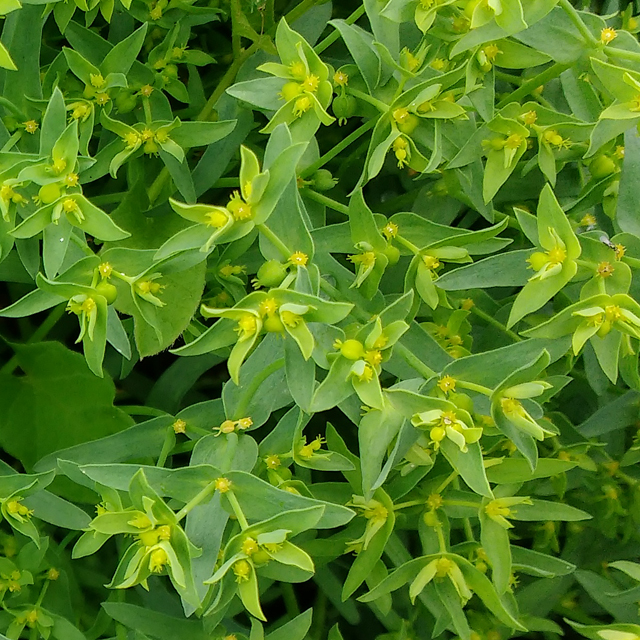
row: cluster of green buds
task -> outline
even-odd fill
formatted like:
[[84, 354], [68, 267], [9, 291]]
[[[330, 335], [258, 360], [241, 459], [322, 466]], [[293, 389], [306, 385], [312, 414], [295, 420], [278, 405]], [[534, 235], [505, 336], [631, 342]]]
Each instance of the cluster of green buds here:
[[304, 38], [291, 29], [283, 18], [279, 23], [276, 34], [276, 47], [282, 63], [266, 63], [258, 67], [259, 71], [265, 72], [284, 80], [279, 96], [285, 103], [276, 113], [266, 127], [262, 129], [262, 133], [271, 133], [275, 127], [282, 123], [293, 124], [297, 121], [313, 119], [314, 123], [331, 124], [335, 119], [325, 111], [331, 102], [333, 91], [329, 76], [329, 68], [318, 56]]
[[[224, 494], [229, 497], [234, 510], [239, 517], [241, 531], [230, 538], [225, 547], [218, 567], [211, 578], [205, 581], [205, 584], [217, 585], [219, 591], [217, 597], [229, 596], [236, 592], [249, 613], [260, 620], [266, 620], [259, 601], [258, 571], [271, 562], [295, 568], [311, 576], [315, 570], [313, 561], [309, 555], [288, 539], [316, 524], [320, 516], [317, 508], [293, 510], [252, 525], [247, 524], [238, 501], [234, 498], [232, 489]], [[232, 574], [233, 580], [224, 579]]]
[[499, 427], [505, 418], [508, 421], [521, 431], [533, 437], [538, 440], [542, 440], [547, 436], [555, 435], [555, 432], [543, 426], [530, 415], [522, 401], [539, 396], [552, 387], [549, 383], [542, 380], [513, 385], [505, 388], [498, 387], [492, 396], [492, 417]]
[[390, 517], [389, 510], [381, 501], [374, 498], [367, 500], [362, 496], [353, 495], [351, 501], [347, 505], [355, 508], [366, 521], [364, 533], [358, 538], [347, 542], [346, 546], [346, 550], [357, 554], [367, 549], [373, 538], [382, 528]]
[[469, 450], [467, 445], [478, 442], [484, 430], [480, 427], [476, 427], [470, 414], [448, 400], [432, 399], [441, 408], [435, 408], [415, 414], [411, 419], [413, 426], [428, 430], [431, 445], [437, 452], [442, 441], [447, 438], [453, 442], [463, 454]]
[[637, 351], [632, 340], [640, 339], [640, 305], [627, 294], [599, 294], [582, 300], [567, 307], [548, 321], [528, 330], [525, 334], [532, 337], [555, 338], [572, 333], [572, 351], [577, 355], [588, 341], [594, 349], [599, 362], [607, 377], [614, 382], [617, 378], [620, 356], [634, 355]]
[[337, 387], [344, 389], [344, 381], [349, 381], [362, 402], [367, 406], [382, 409], [383, 401], [379, 378], [382, 363], [389, 358], [393, 347], [409, 327], [403, 320], [396, 320], [384, 326], [379, 316], [358, 330], [353, 338], [336, 340], [333, 345], [337, 352], [328, 356], [332, 361], [329, 373], [316, 392], [314, 402], [321, 406], [323, 397]]
[[[217, 244], [232, 242], [244, 237], [268, 219], [276, 205], [279, 197], [295, 174], [295, 166], [306, 145], [302, 144], [290, 146], [270, 164], [261, 170], [260, 162], [254, 152], [245, 146], [241, 146], [240, 189], [233, 192], [225, 206], [202, 204], [185, 204], [170, 198], [170, 203], [174, 211], [183, 218], [195, 224], [176, 234], [157, 250], [156, 259], [162, 259], [177, 253], [197, 249], [206, 254], [210, 254]], [[301, 256], [294, 255], [291, 259], [296, 260]], [[288, 135], [288, 131], [284, 125], [282, 129]]]
[[261, 337], [269, 333], [274, 333], [294, 340], [306, 361], [311, 357], [315, 344], [313, 336], [307, 325], [308, 322], [322, 322], [333, 324], [345, 318], [352, 308], [351, 304], [326, 301], [318, 297], [281, 288], [277, 288], [267, 291], [257, 291], [248, 295], [232, 308], [212, 308], [202, 304], [201, 313], [206, 318], [222, 318], [193, 342], [177, 350], [181, 354], [194, 355], [234, 344], [228, 362], [229, 371], [233, 380], [238, 381], [242, 363]]
[[357, 99], [346, 91], [349, 79], [348, 70], [350, 70], [349, 66], [340, 68], [336, 71], [333, 77], [334, 90], [337, 94], [332, 103], [332, 110], [338, 121], [339, 126], [346, 124], [347, 120], [355, 114], [357, 107]]
[[100, 116], [101, 123], [103, 127], [119, 136], [120, 140], [120, 150], [112, 156], [109, 166], [110, 174], [115, 178], [118, 170], [128, 159], [140, 149], [146, 155], [157, 155], [162, 150], [175, 158], [178, 162], [182, 162], [184, 158], [184, 149], [170, 137], [170, 133], [181, 126], [181, 121], [177, 118], [170, 122], [137, 123], [133, 125], [129, 125], [119, 120], [112, 119], [103, 111]]
[[94, 552], [96, 546], [101, 546], [113, 535], [122, 534], [133, 536], [133, 541], [121, 557], [109, 587], [119, 589], [129, 588], [139, 584], [146, 587], [148, 578], [155, 574], [167, 574], [179, 594], [187, 601], [197, 605], [198, 601], [191, 573], [190, 555], [192, 547], [176, 515], [164, 502], [147, 482], [144, 472], [140, 470], [132, 477], [129, 488], [130, 507], [124, 507], [118, 496], [110, 492], [108, 505], [98, 509], [98, 513], [76, 545], [74, 552], [75, 557]]

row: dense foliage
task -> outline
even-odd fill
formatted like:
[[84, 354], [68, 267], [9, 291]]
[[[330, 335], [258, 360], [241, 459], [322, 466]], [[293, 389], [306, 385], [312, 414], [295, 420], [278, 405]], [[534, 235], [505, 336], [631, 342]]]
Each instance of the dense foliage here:
[[640, 220], [637, 191], [640, 180], [640, 22], [623, 0], [578, 9], [567, 0], [367, 0], [356, 2], [210, 0], [4, 0], [0, 66], [0, 406], [0, 639], [304, 640], [453, 638], [483, 640], [581, 634], [592, 640], [640, 639], [640, 422]]

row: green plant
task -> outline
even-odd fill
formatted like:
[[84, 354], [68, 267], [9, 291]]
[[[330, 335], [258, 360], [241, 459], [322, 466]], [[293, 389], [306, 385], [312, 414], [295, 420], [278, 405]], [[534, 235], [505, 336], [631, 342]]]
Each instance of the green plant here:
[[0, 352], [0, 638], [261, 640], [424, 639], [500, 640], [525, 635], [551, 638], [574, 631], [592, 640], [639, 640], [639, 454], [640, 237], [635, 186], [640, 177], [640, 47], [634, 5], [617, 0], [579, 11], [567, 0], [371, 0], [349, 3], [230, 0], [37, 1], [0, 6], [6, 18], [0, 49]]

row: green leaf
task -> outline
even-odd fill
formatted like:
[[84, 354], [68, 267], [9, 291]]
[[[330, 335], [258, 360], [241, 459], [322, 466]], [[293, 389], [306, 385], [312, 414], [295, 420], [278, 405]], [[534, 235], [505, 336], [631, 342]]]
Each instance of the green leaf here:
[[115, 387], [109, 378], [96, 378], [87, 368], [82, 356], [68, 350], [60, 343], [42, 343], [31, 345], [15, 346], [18, 362], [25, 375], [19, 378], [5, 374], [0, 379], [0, 402], [5, 409], [0, 416], [0, 443], [5, 450], [18, 459], [28, 468], [32, 468], [39, 459], [54, 451], [112, 434], [131, 426], [133, 420], [122, 411], [113, 406]]

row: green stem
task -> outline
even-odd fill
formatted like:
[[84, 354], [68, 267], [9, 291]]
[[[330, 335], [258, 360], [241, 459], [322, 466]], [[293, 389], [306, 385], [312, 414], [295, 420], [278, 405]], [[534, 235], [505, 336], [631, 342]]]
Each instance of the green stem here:
[[458, 476], [458, 472], [457, 471], [453, 471], [443, 482], [436, 490], [435, 493], [437, 494], [441, 494], [448, 485]]
[[[34, 332], [31, 337], [27, 340], [27, 344], [39, 342], [45, 338], [49, 332], [63, 315], [66, 309], [65, 305], [59, 305], [54, 308], [43, 322]], [[17, 368], [19, 364], [17, 356], [15, 354], [0, 370], [0, 374], [10, 374]]]
[[501, 323], [493, 317], [477, 307], [475, 304], [471, 309], [471, 313], [482, 319], [486, 322], [499, 330], [511, 338], [514, 342], [518, 342], [523, 341], [521, 337]]
[[245, 516], [237, 499], [232, 490], [226, 493], [228, 499], [231, 505], [235, 515], [242, 530], [246, 530], [249, 526], [248, 522]]
[[586, 43], [593, 47], [598, 45], [598, 41], [589, 30], [576, 10], [568, 0], [559, 0], [558, 4], [565, 12], [571, 21], [580, 33]]
[[261, 385], [266, 380], [275, 372], [282, 368], [285, 362], [284, 358], [280, 358], [261, 370], [251, 381], [244, 393], [234, 412], [235, 419], [239, 419], [245, 417], [250, 403], [253, 397]]
[[409, 250], [416, 255], [420, 253], [420, 251], [418, 247], [405, 238], [397, 234], [394, 239], [400, 244]]
[[[314, 51], [319, 54], [326, 50], [334, 42], [340, 38], [340, 34], [336, 29], [333, 32], [314, 47]], [[365, 11], [364, 5], [362, 5], [352, 13], [345, 21], [348, 24], [354, 24], [358, 19], [364, 15]]]
[[123, 405], [118, 408], [124, 411], [130, 415], [145, 416], [160, 417], [168, 414], [164, 411], [151, 407], [136, 405]]
[[21, 138], [23, 133], [23, 129], [19, 129], [11, 135], [9, 139], [2, 148], [0, 152], [6, 152], [10, 151]]
[[349, 210], [348, 206], [340, 203], [335, 200], [306, 187], [303, 192], [308, 198], [326, 206], [334, 210], [347, 216], [349, 215]]
[[473, 391], [480, 393], [487, 396], [491, 396], [493, 392], [491, 389], [485, 386], [477, 384], [470, 382], [460, 380], [456, 380], [456, 386]]
[[560, 75], [572, 65], [556, 63], [530, 80], [524, 82], [521, 86], [498, 103], [497, 108], [500, 109], [513, 102], [518, 102], [540, 86], [544, 85], [548, 81]]
[[420, 375], [426, 379], [428, 379], [436, 375], [436, 372], [429, 367], [413, 354], [413, 352], [400, 342], [399, 342], [394, 345], [394, 351], [404, 359], [407, 364], [417, 371]]
[[609, 57], [614, 58], [618, 58], [636, 61], [640, 61], [640, 53], [617, 48], [606, 48], [605, 52]]
[[458, 500], [443, 500], [443, 505], [455, 506], [464, 507], [470, 507], [468, 508], [478, 509], [480, 505], [478, 503], [474, 503], [470, 501]]
[[97, 206], [101, 206], [118, 203], [126, 196], [128, 192], [116, 192], [102, 195], [92, 196], [90, 201]]
[[316, 171], [342, 152], [346, 148], [368, 131], [374, 127], [377, 121], [378, 120], [373, 119], [366, 122], [339, 143], [329, 151], [323, 155], [315, 162], [305, 169], [299, 176], [304, 179], [313, 175]]
[[437, 525], [435, 529], [437, 535], [440, 553], [447, 553], [447, 546], [444, 537], [443, 529], [441, 525]]
[[413, 501], [408, 501], [403, 503], [395, 504], [394, 507], [394, 511], [396, 511], [402, 509], [425, 504], [424, 500], [411, 500]]
[[293, 252], [289, 250], [286, 246], [275, 233], [264, 224], [256, 224], [256, 229], [261, 233], [279, 250], [283, 257], [287, 260], [289, 259]]
[[285, 19], [290, 26], [295, 20], [300, 18], [304, 13], [315, 5], [319, 3], [319, 0], [303, 0], [284, 16]]
[[521, 77], [506, 73], [501, 71], [495, 70], [495, 78], [508, 82], [517, 86], [521, 85], [523, 81]]
[[167, 459], [174, 447], [176, 442], [175, 433], [173, 429], [173, 426], [169, 426], [165, 435], [161, 451], [157, 460], [156, 467], [164, 467]]
[[291, 619], [294, 618], [300, 614], [300, 608], [295, 593], [291, 584], [286, 582], [280, 583], [281, 591], [287, 612]]
[[191, 510], [216, 491], [216, 485], [215, 481], [210, 483], [188, 502], [176, 515], [177, 521], [179, 521], [186, 517]]
[[220, 178], [215, 184], [213, 188], [230, 188], [239, 187], [240, 183], [239, 178], [235, 177], [229, 177], [225, 178]]
[[475, 538], [473, 532], [473, 531], [470, 520], [468, 517], [464, 517], [466, 518], [463, 518], [463, 525], [465, 533], [467, 540], [471, 542], [475, 542]]
[[389, 105], [359, 90], [346, 87], [349, 94], [370, 104], [374, 106], [382, 113], [387, 113], [389, 109]]
[[144, 114], [145, 118], [145, 123], [150, 126], [152, 122], [152, 117], [150, 105], [149, 100], [146, 96], [144, 96], [142, 101]]

